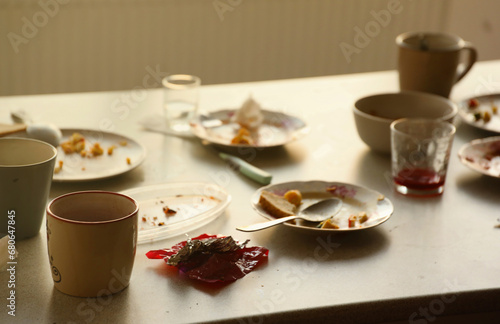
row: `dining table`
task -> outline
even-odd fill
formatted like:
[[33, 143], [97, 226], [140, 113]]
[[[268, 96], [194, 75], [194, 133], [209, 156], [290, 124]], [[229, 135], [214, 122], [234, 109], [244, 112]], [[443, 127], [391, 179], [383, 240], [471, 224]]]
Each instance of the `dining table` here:
[[[354, 101], [369, 95], [399, 91], [397, 70], [350, 74], [201, 86], [199, 112], [208, 113], [224, 109], [238, 109], [250, 95], [265, 109], [297, 117], [307, 125], [308, 131], [283, 145], [262, 149], [258, 147], [231, 153], [272, 175], [272, 183], [319, 181], [346, 183], [378, 191], [393, 204], [393, 212], [387, 220], [375, 227], [353, 231], [309, 231], [281, 225], [255, 232], [242, 232], [235, 228], [266, 220], [251, 205], [252, 196], [263, 185], [244, 176], [219, 157], [224, 148], [190, 135], [178, 136], [149, 128], [145, 122], [162, 119], [163, 92], [161, 88], [149, 88], [140, 82], [130, 89], [121, 91], [29, 95], [0, 97], [0, 123], [11, 123], [12, 111], [25, 111], [33, 121], [51, 123], [62, 129], [100, 130], [132, 139], [145, 149], [145, 157], [137, 166], [123, 173], [85, 180], [52, 182], [49, 200], [70, 192], [86, 190], [125, 192], [153, 186], [211, 184], [221, 187], [231, 200], [217, 216], [200, 225], [194, 223], [166, 237], [138, 243], [129, 287], [116, 294], [91, 298], [69, 296], [54, 288], [48, 256], [45, 220], [38, 236], [14, 242], [17, 255], [14, 277], [4, 264], [0, 273], [1, 323], [321, 323], [441, 323], [478, 323], [499, 322], [500, 311], [500, 178], [481, 174], [462, 164], [458, 157], [459, 148], [475, 139], [490, 137], [497, 134], [465, 123], [458, 115], [454, 122], [457, 128], [452, 148], [443, 194], [435, 197], [409, 197], [395, 192], [391, 178], [391, 155], [371, 150], [359, 137], [353, 115]], [[147, 251], [169, 248], [180, 242], [205, 233], [231, 236], [240, 243], [249, 239], [248, 246], [262, 246], [269, 250], [268, 259], [242, 278], [228, 283], [204, 283], [188, 278], [161, 260], [146, 258]], [[500, 93], [500, 60], [477, 62], [466, 77], [454, 86], [450, 99], [457, 103], [479, 95]], [[15, 316], [9, 313], [8, 300], [13, 290], [15, 298]], [[14, 278], [15, 288], [8, 288], [8, 282]]]

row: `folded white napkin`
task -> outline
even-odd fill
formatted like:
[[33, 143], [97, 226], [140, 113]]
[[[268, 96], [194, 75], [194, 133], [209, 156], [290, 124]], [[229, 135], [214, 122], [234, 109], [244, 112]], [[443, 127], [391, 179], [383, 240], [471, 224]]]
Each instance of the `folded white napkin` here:
[[152, 114], [154, 115], [145, 116], [141, 121], [140, 119], [139, 124], [148, 130], [174, 136], [189, 138], [193, 138], [194, 136], [190, 131], [181, 133], [171, 130], [168, 126], [166, 121], [164, 117], [158, 114]]
[[250, 96], [242, 105], [236, 112], [233, 118], [233, 121], [236, 122], [242, 126], [251, 129], [256, 129], [263, 123], [264, 117], [262, 113], [260, 104], [257, 102]]

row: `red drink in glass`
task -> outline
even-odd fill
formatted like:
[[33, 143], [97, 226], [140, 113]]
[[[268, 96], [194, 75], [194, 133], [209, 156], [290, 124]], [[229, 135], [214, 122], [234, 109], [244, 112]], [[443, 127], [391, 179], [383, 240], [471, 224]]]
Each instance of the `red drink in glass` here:
[[445, 177], [440, 175], [433, 170], [418, 168], [407, 168], [400, 171], [394, 178], [396, 188], [399, 192], [410, 195], [428, 195], [426, 196], [440, 195], [443, 191]]
[[413, 119], [399, 119], [391, 123], [391, 145], [392, 175], [396, 191], [404, 195], [417, 196], [437, 196], [442, 194], [444, 189], [444, 185], [455, 128], [453, 124], [435, 119]]

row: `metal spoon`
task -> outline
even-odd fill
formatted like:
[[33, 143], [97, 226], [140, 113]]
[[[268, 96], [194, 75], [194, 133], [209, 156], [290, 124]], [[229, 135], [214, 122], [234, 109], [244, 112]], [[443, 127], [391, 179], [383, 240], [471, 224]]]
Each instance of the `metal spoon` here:
[[265, 222], [255, 224], [243, 227], [239, 227], [235, 229], [242, 231], [247, 232], [257, 231], [268, 228], [285, 222], [291, 220], [299, 218], [307, 221], [314, 222], [320, 222], [332, 217], [339, 212], [342, 206], [343, 202], [338, 198], [331, 198], [322, 200], [309, 206], [303, 210], [297, 215], [288, 216]]

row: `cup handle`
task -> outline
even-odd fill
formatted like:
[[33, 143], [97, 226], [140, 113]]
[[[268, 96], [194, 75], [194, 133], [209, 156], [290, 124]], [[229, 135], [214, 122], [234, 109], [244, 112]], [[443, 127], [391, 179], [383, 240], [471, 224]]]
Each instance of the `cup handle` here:
[[468, 59], [464, 68], [459, 74], [458, 72], [455, 82], [456, 83], [462, 79], [469, 71], [477, 60], [477, 51], [470, 42], [465, 42], [465, 44], [462, 50], [468, 51]]

